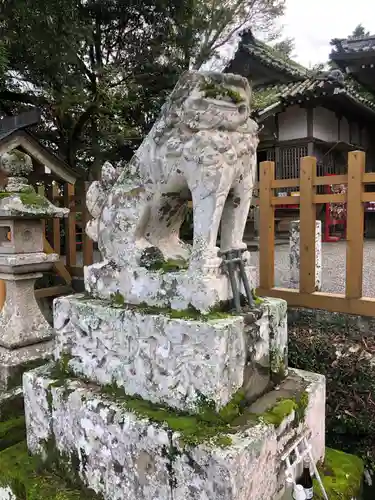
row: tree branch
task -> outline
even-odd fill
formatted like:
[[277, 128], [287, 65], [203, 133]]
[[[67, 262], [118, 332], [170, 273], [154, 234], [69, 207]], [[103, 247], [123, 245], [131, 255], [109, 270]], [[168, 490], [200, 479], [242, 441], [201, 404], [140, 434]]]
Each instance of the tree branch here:
[[72, 131], [69, 142], [72, 143], [76, 142], [79, 139], [86, 124], [91, 118], [94, 115], [98, 108], [98, 103], [96, 102], [92, 102], [80, 117], [77, 121]]
[[16, 92], [5, 90], [0, 91], [0, 100], [7, 101], [23, 103], [27, 104], [31, 104], [35, 106], [45, 105], [49, 105], [50, 103], [46, 98], [41, 96], [37, 96], [20, 92]]

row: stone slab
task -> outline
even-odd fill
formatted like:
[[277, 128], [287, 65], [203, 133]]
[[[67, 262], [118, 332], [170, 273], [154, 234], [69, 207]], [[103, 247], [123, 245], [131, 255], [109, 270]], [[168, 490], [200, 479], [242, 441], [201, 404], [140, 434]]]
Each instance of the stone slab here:
[[24, 374], [24, 387], [28, 442], [28, 447], [32, 454], [41, 455], [47, 462], [51, 449], [77, 465], [80, 477], [86, 485], [107, 500], [275, 500], [281, 495], [284, 474], [280, 461], [280, 456], [294, 439], [305, 433], [310, 437], [315, 461], [324, 457], [325, 381], [323, 376], [292, 370], [290, 377], [301, 380], [308, 396], [308, 404], [303, 419], [296, 423], [296, 415], [294, 411], [282, 418], [277, 427], [265, 423], [264, 419], [253, 418], [225, 437], [223, 441], [208, 440], [199, 444], [184, 444], [183, 435], [162, 423], [153, 421], [129, 410], [126, 401], [101, 394], [100, 389], [92, 384], [88, 385], [79, 380], [55, 379], [51, 368], [43, 367]]
[[[227, 275], [222, 268], [214, 269], [210, 273], [194, 271], [171, 272], [151, 271], [140, 267], [134, 268], [120, 268], [107, 261], [84, 268], [84, 275], [86, 291], [93, 297], [104, 299], [109, 299], [114, 294], [121, 294], [126, 303], [139, 304], [144, 303], [151, 306], [166, 307], [183, 311], [191, 306], [205, 314], [220, 303], [231, 300], [233, 296], [230, 283]], [[251, 288], [255, 286], [255, 268], [247, 265], [246, 272]]]
[[[4, 254], [0, 255], [0, 273], [5, 274], [25, 274], [50, 270], [53, 264], [59, 260], [59, 255], [53, 253], [51, 254], [47, 254], [43, 252], [33, 252], [35, 253], [11, 254]], [[8, 277], [7, 279], [16, 279], [14, 278]]]
[[22, 377], [23, 373], [44, 363], [52, 358], [53, 348], [53, 341], [49, 341], [33, 345], [12, 350], [0, 347], [0, 391], [10, 391], [13, 389], [22, 385]]
[[155, 403], [162, 402], [174, 408], [194, 410], [203, 396], [215, 403], [216, 408], [222, 408], [245, 383], [249, 399], [255, 398], [266, 389], [274, 375], [285, 377], [287, 368], [287, 339], [286, 302], [276, 299], [267, 299], [261, 304], [260, 309], [244, 316], [229, 315], [223, 319], [177, 319], [166, 313], [150, 313], [145, 309], [134, 307], [116, 307], [105, 302], [76, 295], [57, 299], [54, 304], [54, 324], [56, 332], [55, 359], [61, 359], [64, 355], [69, 361], [69, 368], [75, 373], [102, 385], [114, 383], [125, 390], [127, 394], [136, 394]]
[[0, 422], [15, 418], [24, 414], [23, 391], [21, 386], [16, 388], [0, 394]]
[[[292, 287], [297, 288], [299, 287], [300, 277], [300, 224], [300, 220], [290, 222], [289, 238], [290, 252], [289, 258], [290, 260], [290, 280]], [[316, 221], [315, 238], [315, 290], [320, 292], [322, 284], [322, 221]]]

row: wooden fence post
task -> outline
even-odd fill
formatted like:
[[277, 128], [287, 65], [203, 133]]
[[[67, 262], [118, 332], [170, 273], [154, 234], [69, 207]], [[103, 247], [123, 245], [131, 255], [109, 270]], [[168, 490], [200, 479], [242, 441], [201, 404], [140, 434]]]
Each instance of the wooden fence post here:
[[300, 163], [300, 293], [313, 293], [316, 291], [315, 272], [315, 240], [316, 218], [316, 210], [314, 202], [314, 181], [316, 174], [316, 157], [303, 157]]
[[89, 221], [91, 219], [90, 215], [86, 206], [86, 194], [90, 184], [88, 181], [83, 183], [81, 194], [82, 193], [81, 199], [80, 201], [82, 213], [82, 233], [83, 255], [83, 265], [86, 266], [93, 264], [93, 242], [86, 234], [86, 225]]
[[354, 299], [362, 297], [363, 267], [364, 222], [364, 206], [362, 201], [363, 187], [363, 177], [365, 170], [365, 153], [360, 151], [349, 152], [348, 159], [348, 179], [347, 202], [347, 237], [346, 260], [346, 297]]
[[71, 267], [76, 265], [76, 219], [75, 206], [74, 195], [75, 191], [74, 189], [74, 185], [66, 183], [64, 185], [64, 205], [71, 210], [65, 222], [65, 247], [66, 263], [67, 267]]
[[275, 177], [275, 166], [274, 162], [260, 162], [259, 204], [260, 210], [259, 237], [259, 284], [261, 289], [268, 290], [274, 288], [274, 235], [275, 231], [274, 212], [274, 208], [272, 205], [272, 199], [273, 195], [272, 182]]
[[1, 311], [4, 305], [6, 297], [6, 283], [4, 280], [0, 280], [0, 311]]
[[[53, 248], [55, 252], [56, 253], [60, 255], [61, 253], [61, 245], [60, 224], [60, 219], [56, 218], [54, 218], [52, 223], [53, 233], [53, 240], [52, 242]], [[60, 193], [59, 194], [59, 189], [55, 181], [52, 186], [52, 203], [55, 203], [55, 199], [59, 197]]]

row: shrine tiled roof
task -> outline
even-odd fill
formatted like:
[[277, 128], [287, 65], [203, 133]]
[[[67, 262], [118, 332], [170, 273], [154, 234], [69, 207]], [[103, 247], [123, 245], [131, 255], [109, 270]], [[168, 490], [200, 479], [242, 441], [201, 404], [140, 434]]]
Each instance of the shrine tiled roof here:
[[245, 51], [264, 65], [268, 67], [285, 73], [292, 77], [302, 78], [309, 75], [311, 71], [284, 55], [265, 43], [253, 38], [244, 38], [242, 42], [242, 47]]
[[347, 83], [329, 75], [316, 75], [297, 82], [293, 82], [285, 84], [275, 84], [257, 87], [253, 93], [252, 108], [256, 115], [260, 116], [273, 110], [276, 110], [279, 106], [295, 104], [319, 98], [324, 98], [341, 96], [360, 106], [364, 107], [375, 114], [375, 101], [371, 99], [371, 95], [358, 89], [354, 82]]
[[343, 54], [363, 53], [375, 51], [375, 36], [371, 36], [362, 38], [350, 39], [333, 39], [331, 42], [334, 48], [332, 55], [334, 57], [339, 54], [345, 55]]

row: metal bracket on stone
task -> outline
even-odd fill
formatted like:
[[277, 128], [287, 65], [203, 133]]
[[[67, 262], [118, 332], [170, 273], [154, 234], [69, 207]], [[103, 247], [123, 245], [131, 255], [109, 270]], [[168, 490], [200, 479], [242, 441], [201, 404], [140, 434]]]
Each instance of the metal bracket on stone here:
[[[240, 299], [241, 283], [243, 283], [249, 306], [253, 307], [254, 303], [249, 281], [245, 271], [244, 260], [243, 262], [242, 255], [246, 250], [242, 249], [230, 250], [226, 252], [221, 252], [220, 255], [223, 259], [223, 263], [229, 277], [233, 295], [233, 299], [236, 312], [241, 312], [241, 303]], [[238, 284], [237, 281], [237, 275], [238, 277]]]

